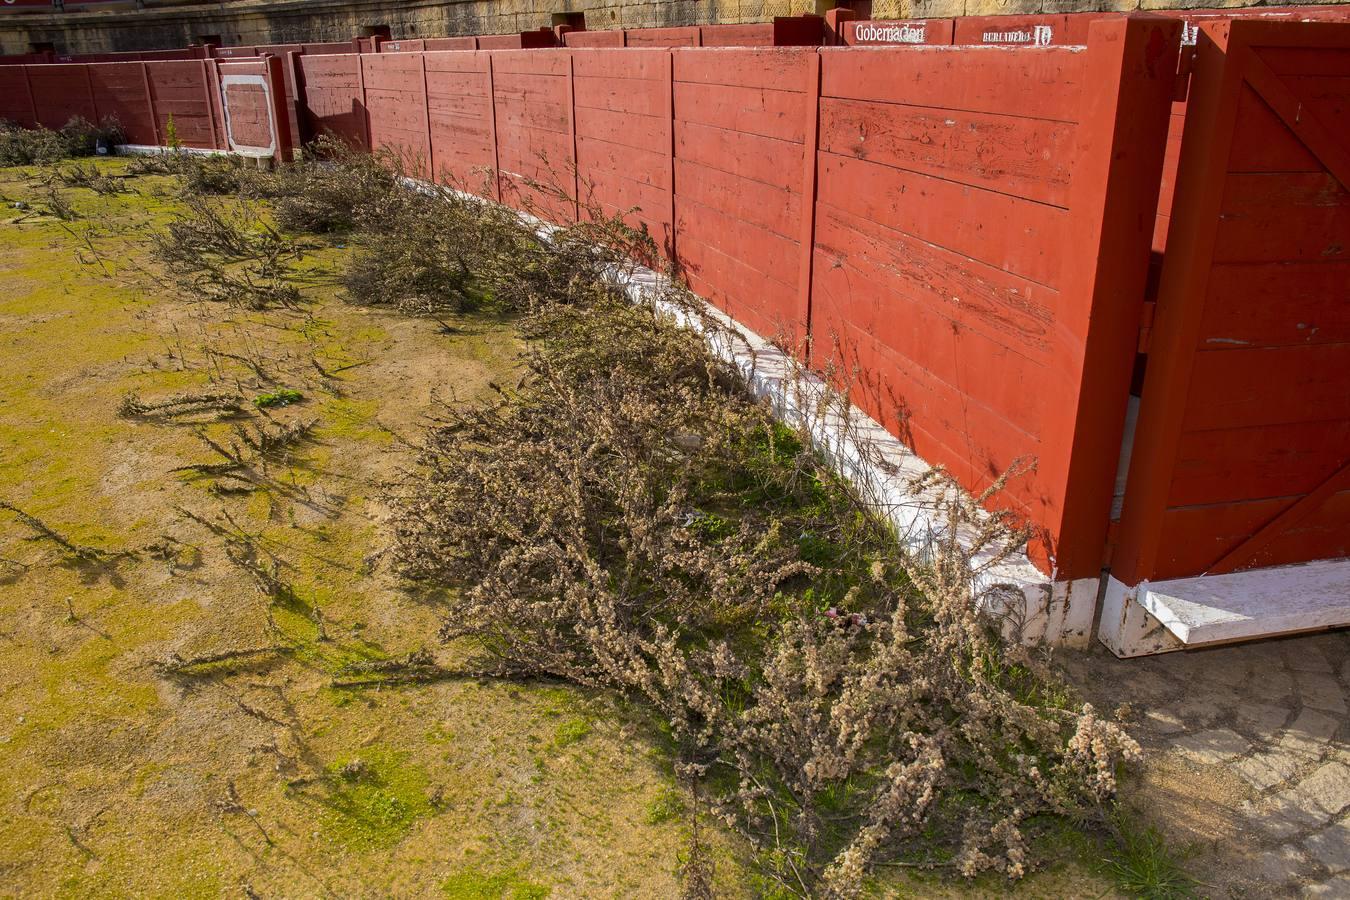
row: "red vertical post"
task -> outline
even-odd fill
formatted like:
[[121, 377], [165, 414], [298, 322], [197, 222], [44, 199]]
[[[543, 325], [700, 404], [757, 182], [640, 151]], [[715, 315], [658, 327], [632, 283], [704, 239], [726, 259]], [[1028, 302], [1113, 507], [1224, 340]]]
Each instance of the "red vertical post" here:
[[26, 89], [28, 96], [32, 119], [32, 124], [35, 129], [39, 124], [37, 107], [35, 93], [32, 86], [30, 67], [24, 64], [23, 69]]
[[97, 101], [94, 90], [90, 65], [86, 64], [83, 67], [86, 78], [86, 87], [93, 116], [93, 123], [97, 125], [100, 119]]
[[216, 125], [215, 105], [212, 96], [212, 82], [208, 70], [208, 63], [203, 59], [200, 63], [200, 69], [204, 96], [207, 108], [207, 116], [210, 124], [211, 138], [211, 145], [213, 149], [222, 149]]
[[306, 106], [304, 99], [304, 76], [299, 57], [304, 53], [303, 49], [299, 51], [288, 51], [286, 55], [287, 59], [288, 78], [293, 90], [292, 112], [294, 129], [297, 140], [302, 146], [306, 141], [307, 137], [306, 130], [307, 118], [304, 113]]
[[800, 238], [801, 259], [799, 274], [799, 302], [795, 326], [800, 331], [795, 337], [798, 346], [792, 348], [804, 359], [809, 359], [809, 343], [811, 335], [811, 308], [815, 222], [815, 203], [817, 184], [818, 137], [821, 75], [821, 57], [819, 51], [811, 51], [807, 57], [806, 116], [803, 152], [803, 183], [800, 199], [802, 226]]
[[581, 195], [581, 182], [577, 146], [576, 108], [575, 99], [574, 68], [574, 54], [570, 51], [565, 51], [567, 55], [568, 64], [567, 69], [567, 103], [572, 154], [572, 162], [574, 186], [574, 221], [580, 221]]
[[678, 256], [676, 236], [676, 201], [675, 140], [674, 76], [674, 53], [666, 49], [665, 54], [667, 59], [665, 84], [666, 88], [665, 104], [666, 120], [668, 132], [665, 144], [667, 152], [668, 175], [670, 184], [669, 201], [670, 231], [667, 252], [671, 264], [678, 266]]
[[148, 63], [141, 62], [142, 79], [146, 97], [146, 101], [152, 128], [152, 133], [155, 146], [164, 146], [161, 142], [157, 114], [152, 87], [148, 74]]
[[858, 19], [855, 11], [842, 7], [829, 10], [825, 13], [825, 43], [834, 47], [846, 44], [844, 37], [844, 23]]
[[494, 198], [497, 202], [501, 203], [500, 162], [499, 146], [496, 120], [495, 95], [494, 55], [488, 51], [487, 58], [488, 92], [488, 106], [490, 133], [492, 145], [493, 161], [492, 173], [494, 190]]
[[367, 152], [374, 153], [373, 138], [371, 133], [370, 120], [364, 77], [364, 64], [362, 56], [359, 52], [355, 55], [355, 59], [358, 87], [360, 97], [362, 126]]
[[281, 162], [290, 162], [295, 158], [285, 95], [285, 82], [284, 69], [281, 58], [267, 53], [263, 58], [266, 69], [266, 77], [271, 97], [271, 113], [277, 144], [274, 158]]
[[427, 147], [428, 179], [434, 183], [437, 179], [437, 172], [435, 164], [435, 154], [432, 135], [428, 84], [426, 66], [426, 52], [419, 52], [421, 66], [423, 92], [422, 97], [422, 102], [424, 114], [424, 125]]
[[1194, 71], [1183, 138], [1184, 152], [1176, 178], [1178, 191], [1167, 243], [1167, 256], [1144, 389], [1148, 402], [1141, 406], [1140, 423], [1131, 458], [1118, 547], [1112, 562], [1112, 573], [1128, 586], [1153, 576], [1159, 555], [1162, 524], [1168, 504], [1178, 446], [1182, 436], [1196, 347], [1200, 339], [1207, 278], [1220, 224], [1227, 165], [1243, 90], [1243, 68], [1232, 56], [1246, 48], [1231, 47], [1228, 22], [1204, 25], [1195, 50]]
[[1063, 366], [1053, 389], [1057, 399], [1041, 436], [1040, 473], [1063, 494], [1060, 508], [1053, 517], [1048, 561], [1059, 580], [1096, 577], [1102, 566], [1146, 282], [1153, 223], [1158, 198], [1180, 36], [1180, 21], [1132, 17], [1097, 20], [1090, 25], [1084, 83], [1094, 87], [1085, 93], [1074, 148], [1075, 167], [1069, 199], [1071, 235], [1077, 249], [1066, 255], [1061, 294], [1062, 312], [1051, 344]]

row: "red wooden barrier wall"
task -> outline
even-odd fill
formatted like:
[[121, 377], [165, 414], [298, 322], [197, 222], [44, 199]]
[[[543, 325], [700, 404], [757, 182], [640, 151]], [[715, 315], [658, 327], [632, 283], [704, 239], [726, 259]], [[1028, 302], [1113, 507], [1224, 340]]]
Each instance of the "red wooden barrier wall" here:
[[1174, 40], [1177, 25], [1136, 21], [1127, 35], [1118, 21], [1099, 23], [1087, 52], [1049, 47], [1007, 52], [951, 48], [824, 51], [811, 330], [818, 367], [833, 358], [856, 382], [854, 399], [928, 459], [946, 466], [965, 486], [978, 491], [1019, 460], [1036, 460], [1035, 471], [1012, 482], [1001, 498], [1046, 532], [1041, 561], [1068, 577], [1090, 576], [1099, 564], [1109, 502], [1109, 476], [1119, 439], [1149, 236], [1138, 219], [1153, 208], [1176, 51], [1156, 44], [1160, 32]]
[[1283, 25], [1246, 19], [1202, 27], [1162, 282], [1113, 571], [1125, 583], [1350, 555], [1350, 336], [1350, 25]]

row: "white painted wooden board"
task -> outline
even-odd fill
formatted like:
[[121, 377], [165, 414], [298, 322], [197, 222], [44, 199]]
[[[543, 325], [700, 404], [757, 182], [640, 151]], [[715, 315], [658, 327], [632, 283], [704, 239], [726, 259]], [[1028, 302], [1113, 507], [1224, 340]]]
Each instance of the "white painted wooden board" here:
[[1192, 646], [1295, 633], [1350, 625], [1350, 560], [1343, 559], [1209, 576], [1202, 576], [1149, 583], [1140, 586], [1138, 602], [1185, 645]]

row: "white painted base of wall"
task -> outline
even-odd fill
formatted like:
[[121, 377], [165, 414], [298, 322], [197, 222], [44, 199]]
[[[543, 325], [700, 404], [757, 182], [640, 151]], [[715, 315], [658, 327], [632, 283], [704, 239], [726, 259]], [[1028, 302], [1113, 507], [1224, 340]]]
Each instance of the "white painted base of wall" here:
[[218, 156], [227, 155], [225, 151], [214, 149], [182, 147], [175, 150], [166, 146], [122, 144], [114, 147], [116, 155], [162, 155], [174, 152], [192, 155], [209, 156]]
[[1098, 637], [1112, 652], [1123, 658], [1350, 626], [1350, 560], [1341, 559], [1218, 575], [1147, 582], [1131, 587], [1108, 575]]

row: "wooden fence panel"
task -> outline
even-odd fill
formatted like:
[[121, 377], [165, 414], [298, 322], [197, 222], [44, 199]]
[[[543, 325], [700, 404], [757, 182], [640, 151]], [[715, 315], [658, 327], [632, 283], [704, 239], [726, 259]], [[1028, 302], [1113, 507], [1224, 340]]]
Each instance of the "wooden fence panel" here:
[[28, 74], [28, 67], [23, 65], [0, 65], [0, 118], [27, 127], [33, 127], [37, 125], [35, 98], [31, 91], [31, 84]]
[[100, 117], [116, 118], [130, 144], [153, 145], [158, 144], [153, 113], [146, 90], [146, 83], [140, 63], [124, 63], [89, 65], [89, 75]]
[[571, 54], [565, 51], [493, 52], [494, 115], [502, 202], [527, 210], [552, 221], [572, 221], [577, 213], [575, 203], [569, 199], [576, 196], [576, 143], [573, 121]]
[[1037, 529], [1032, 559], [1061, 578], [1088, 578], [1099, 570], [1134, 346], [1133, 331], [1140, 313], [1149, 235], [1172, 83], [1167, 50], [1157, 40], [1179, 30], [1175, 23], [1103, 22], [1087, 51], [1049, 46], [1002, 54], [939, 46], [823, 50], [811, 308], [813, 365], [838, 371], [853, 400], [931, 463], [943, 464], [967, 489], [978, 492], [1021, 464], [1035, 467], [1011, 480], [994, 502], [1016, 512]]
[[143, 62], [152, 95], [158, 132], [161, 142], [167, 141], [168, 123], [171, 117], [178, 140], [185, 147], [211, 149], [218, 148], [214, 111], [211, 99], [212, 88], [200, 62], [194, 61]]
[[564, 45], [570, 48], [619, 48], [625, 46], [625, 32], [619, 29], [599, 31], [567, 31], [563, 36]]
[[1112, 571], [1126, 583], [1350, 556], [1350, 319], [1350, 25], [1296, 24], [1242, 19], [1202, 26], [1182, 144], [1171, 224], [1122, 515], [1120, 545]]
[[651, 48], [662, 47], [700, 47], [701, 33], [699, 26], [684, 27], [636, 29], [631, 29], [626, 32], [626, 46]]
[[410, 172], [426, 177], [430, 173], [433, 162], [427, 123], [426, 85], [421, 54], [361, 54], [361, 61], [371, 145], [372, 150], [384, 150], [399, 157]]
[[645, 226], [658, 246], [669, 257], [674, 251], [673, 194], [674, 186], [671, 105], [671, 54], [664, 50], [581, 50], [573, 53], [577, 167], [583, 207], [594, 203], [607, 216], [629, 214], [630, 224]]
[[756, 48], [673, 51], [676, 245], [679, 261], [693, 289], [761, 335], [799, 347], [806, 336], [806, 311], [800, 274], [805, 251], [802, 217], [811, 211], [802, 198], [813, 156], [806, 142], [815, 138], [814, 121], [819, 65], [815, 50]]
[[426, 53], [426, 76], [432, 145], [437, 165], [436, 180], [453, 184], [463, 189], [496, 198], [495, 175], [496, 162], [492, 116], [492, 97], [490, 59], [487, 53], [454, 51]]
[[368, 150], [370, 146], [360, 56], [350, 53], [341, 55], [301, 55], [297, 60], [303, 86], [303, 101], [299, 104], [303, 117], [302, 132], [310, 138], [330, 134], [354, 147]]
[[37, 122], [46, 128], [59, 129], [72, 118], [77, 116], [96, 123], [98, 116], [90, 90], [86, 67], [78, 64], [55, 64], [25, 67], [37, 111]]

